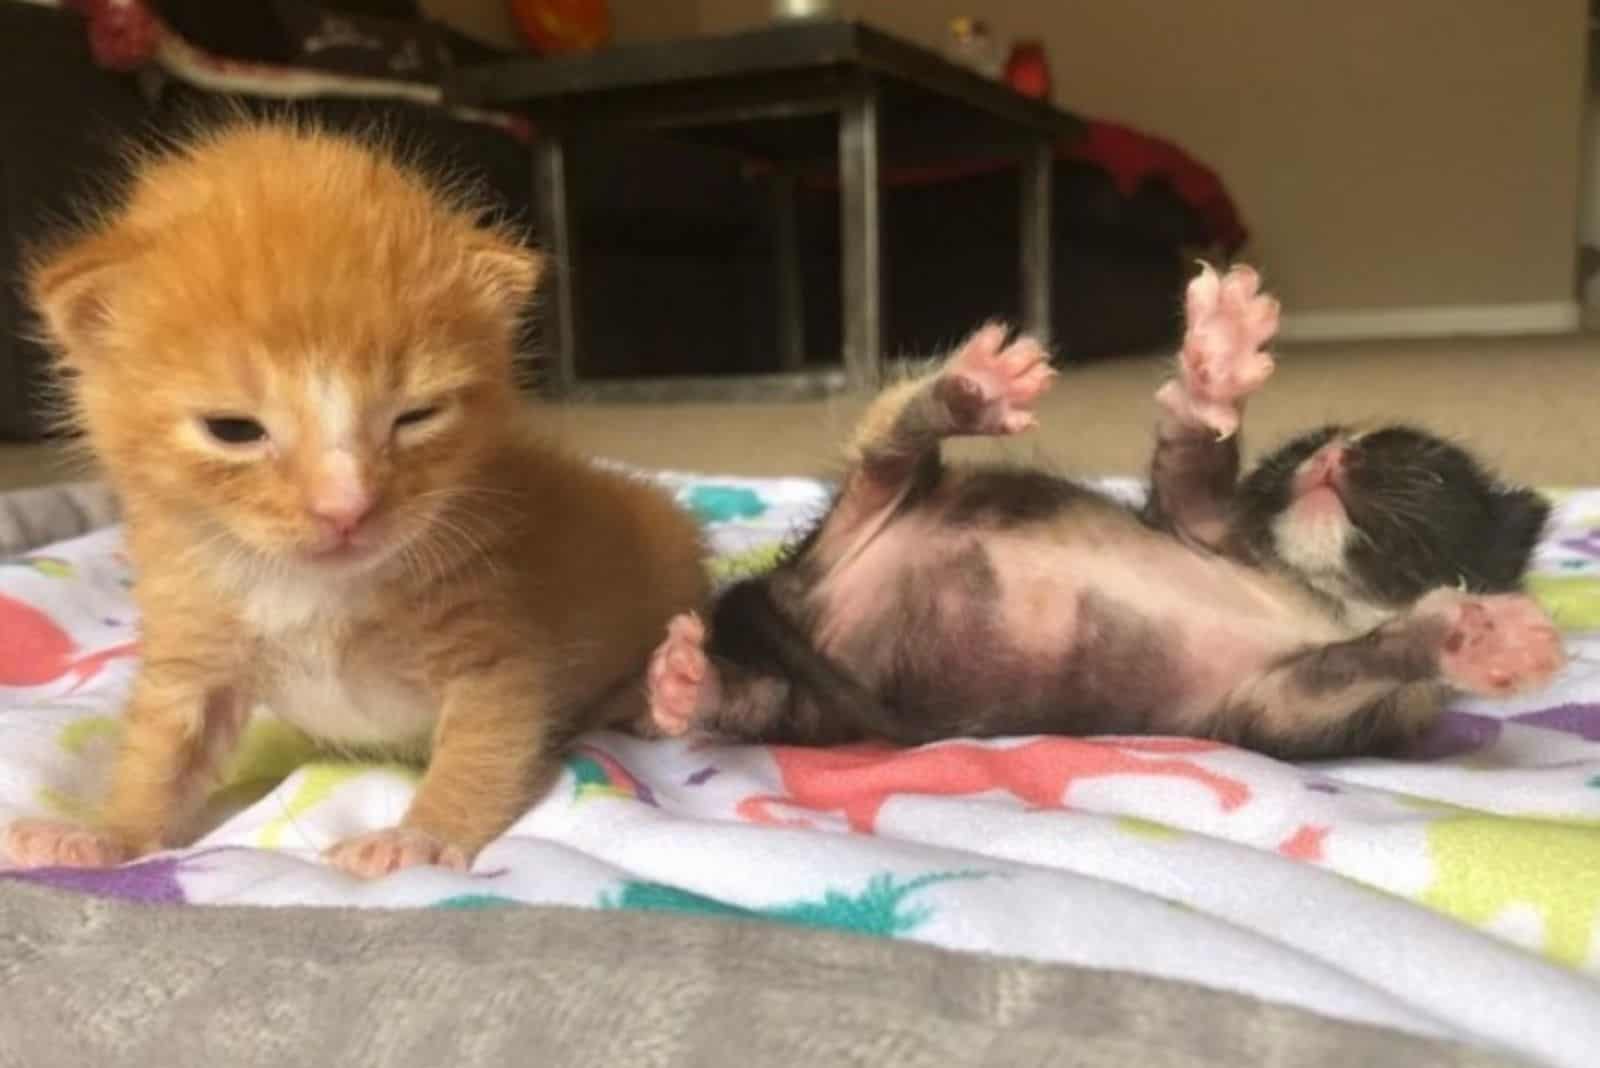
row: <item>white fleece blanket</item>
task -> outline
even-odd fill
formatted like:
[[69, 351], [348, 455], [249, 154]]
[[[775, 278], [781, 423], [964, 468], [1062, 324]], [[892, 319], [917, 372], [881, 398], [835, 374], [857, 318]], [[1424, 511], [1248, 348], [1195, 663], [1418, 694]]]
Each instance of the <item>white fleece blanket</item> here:
[[[423, 868], [364, 883], [328, 869], [318, 853], [339, 838], [395, 822], [415, 788], [415, 771], [316, 758], [298, 735], [266, 719], [252, 725], [217, 806], [222, 822], [195, 846], [108, 872], [44, 871], [1, 875], [155, 902], [490, 908], [525, 902], [748, 915], [967, 949], [1147, 972], [1240, 991], [1341, 1016], [1506, 1047], [1541, 1062], [1577, 1067], [1600, 1064], [1600, 490], [1559, 493], [1556, 527], [1541, 550], [1533, 586], [1569, 632], [1572, 666], [1553, 689], [1500, 705], [1461, 700], [1408, 760], [1356, 760], [1299, 767], [1216, 744], [1170, 739], [952, 741], [915, 750], [721, 747], [593, 734], [570, 758], [555, 791], [482, 855], [470, 876]], [[94, 803], [120, 732], [116, 713], [136, 665], [136, 620], [117, 528], [108, 528], [0, 565], [0, 818], [84, 815]], [[818, 510], [825, 489], [813, 481], [666, 477], [709, 527], [723, 575], [761, 564], [777, 541]]]

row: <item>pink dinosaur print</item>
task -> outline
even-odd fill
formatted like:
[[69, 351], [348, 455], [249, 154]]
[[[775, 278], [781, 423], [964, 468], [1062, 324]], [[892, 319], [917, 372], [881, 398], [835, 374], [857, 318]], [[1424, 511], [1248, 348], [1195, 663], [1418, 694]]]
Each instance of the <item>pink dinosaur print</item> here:
[[1277, 851], [1284, 856], [1310, 863], [1321, 863], [1325, 856], [1324, 846], [1326, 838], [1331, 828], [1326, 826], [1306, 824], [1301, 826], [1277, 847]]
[[1067, 792], [1075, 781], [1118, 775], [1144, 775], [1187, 779], [1210, 788], [1224, 811], [1233, 811], [1248, 800], [1251, 790], [1243, 783], [1208, 770], [1185, 756], [1224, 748], [1216, 743], [1189, 739], [1161, 738], [1082, 740], [1050, 736], [1005, 747], [957, 741], [904, 750], [870, 744], [829, 748], [771, 747], [787, 793], [783, 796], [757, 795], [742, 800], [736, 808], [741, 818], [757, 823], [807, 827], [805, 820], [787, 819], [771, 811], [775, 804], [823, 812], [843, 812], [852, 831], [873, 834], [880, 808], [895, 794], [953, 796], [1002, 789], [1034, 808], [1063, 809]]
[[46, 685], [67, 676], [74, 678], [69, 694], [96, 677], [112, 660], [137, 654], [138, 642], [126, 642], [84, 655], [68, 635], [50, 617], [31, 605], [0, 594], [0, 675], [0, 686], [31, 687]]

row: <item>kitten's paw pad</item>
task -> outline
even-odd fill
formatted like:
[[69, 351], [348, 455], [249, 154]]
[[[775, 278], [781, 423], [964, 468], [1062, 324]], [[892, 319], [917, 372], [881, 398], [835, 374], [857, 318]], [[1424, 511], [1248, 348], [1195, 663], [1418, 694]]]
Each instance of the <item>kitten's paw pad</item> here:
[[1194, 414], [1223, 434], [1237, 428], [1239, 402], [1259, 389], [1276, 368], [1272, 357], [1260, 348], [1278, 330], [1279, 306], [1275, 298], [1259, 292], [1259, 276], [1249, 267], [1237, 266], [1220, 278], [1208, 264], [1189, 286], [1186, 300], [1187, 326], [1179, 361], [1180, 383]]
[[131, 850], [103, 833], [72, 824], [49, 820], [27, 819], [17, 821], [6, 827], [3, 838], [4, 853], [10, 861], [24, 868], [49, 867], [97, 868], [113, 867], [131, 859]]
[[704, 650], [706, 632], [703, 622], [691, 612], [674, 617], [669, 623], [667, 637], [652, 655], [647, 671], [647, 686], [651, 717], [657, 729], [667, 736], [682, 736], [694, 726], [703, 703], [715, 703], [716, 673]]
[[1565, 666], [1566, 657], [1558, 629], [1535, 601], [1523, 595], [1468, 596], [1457, 594], [1449, 599], [1433, 594], [1449, 625], [1440, 645], [1440, 666], [1446, 681], [1460, 690], [1484, 696], [1505, 696], [1544, 685]]
[[405, 868], [428, 865], [464, 872], [469, 868], [470, 858], [460, 847], [413, 828], [393, 827], [344, 840], [327, 850], [325, 856], [334, 867], [361, 878], [377, 878]]
[[1005, 345], [1006, 328], [999, 324], [987, 324], [970, 337], [947, 362], [937, 388], [939, 397], [950, 413], [958, 431], [968, 433], [1015, 434], [1035, 426], [1033, 406], [1049, 388], [1057, 373], [1050, 367], [1050, 355], [1036, 339], [1024, 335]]

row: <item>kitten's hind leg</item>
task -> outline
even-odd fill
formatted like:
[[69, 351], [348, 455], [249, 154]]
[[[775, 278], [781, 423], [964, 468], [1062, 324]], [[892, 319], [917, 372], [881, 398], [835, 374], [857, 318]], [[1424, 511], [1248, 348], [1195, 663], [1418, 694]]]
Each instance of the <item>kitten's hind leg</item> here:
[[650, 721], [659, 734], [676, 737], [695, 732], [732, 740], [760, 740], [769, 734], [788, 709], [789, 685], [783, 680], [746, 670], [707, 652], [705, 624], [695, 615], [685, 614], [670, 620], [667, 637], [652, 655], [647, 673]]
[[950, 436], [1017, 434], [1035, 425], [1032, 407], [1055, 377], [1046, 350], [1033, 338], [1024, 336], [1007, 343], [1006, 327], [991, 323], [979, 329], [958, 347], [935, 372], [885, 389], [870, 405], [858, 427], [848, 453], [851, 466], [837, 503], [817, 535], [816, 551], [824, 564], [846, 553], [859, 534], [898, 502], [920, 475], [937, 470], [939, 441]]
[[722, 643], [712, 640], [700, 618], [685, 613], [670, 621], [667, 636], [651, 658], [646, 678], [653, 731], [670, 736], [696, 733], [731, 741], [774, 744], [829, 745], [875, 738], [890, 741], [912, 741], [875, 698], [825, 656], [799, 644], [798, 631], [784, 635], [763, 634], [759, 618], [749, 627], [748, 599], [737, 592], [719, 605], [717, 624], [737, 633]]
[[1559, 633], [1536, 603], [1522, 595], [1473, 596], [1442, 588], [1422, 599], [1408, 613], [1360, 637], [1293, 653], [1234, 690], [1208, 734], [1274, 755], [1294, 759], [1329, 758], [1391, 750], [1427, 729], [1450, 690], [1500, 697], [1544, 685], [1565, 663]]
[[1276, 299], [1259, 292], [1259, 277], [1248, 267], [1236, 267], [1220, 278], [1208, 264], [1189, 285], [1186, 298], [1186, 331], [1175, 374], [1155, 394], [1158, 405], [1157, 441], [1151, 463], [1151, 495], [1146, 515], [1154, 523], [1174, 529], [1205, 544], [1216, 546], [1225, 534], [1227, 509], [1239, 472], [1238, 432], [1246, 399], [1261, 387], [1274, 369], [1273, 359], [1260, 349], [1277, 330], [1279, 308]]

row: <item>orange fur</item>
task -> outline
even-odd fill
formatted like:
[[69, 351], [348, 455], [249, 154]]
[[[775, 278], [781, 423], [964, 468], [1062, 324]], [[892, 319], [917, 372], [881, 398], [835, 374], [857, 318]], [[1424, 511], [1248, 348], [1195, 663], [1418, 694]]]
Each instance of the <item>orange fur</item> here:
[[[403, 826], [333, 849], [335, 863], [366, 875], [414, 862], [463, 863], [508, 827], [554, 778], [558, 750], [581, 730], [642, 711], [631, 685], [667, 620], [706, 598], [696, 525], [657, 489], [570, 456], [532, 433], [513, 382], [514, 328], [538, 277], [541, 259], [388, 154], [332, 134], [279, 124], [234, 123], [142, 165], [122, 209], [41, 259], [30, 278], [32, 296], [66, 369], [73, 413], [123, 500], [143, 622], [144, 661], [127, 713], [127, 732], [104, 813], [108, 858], [175, 844], [250, 709], [259, 703], [334, 745], [428, 756], [428, 768]], [[266, 438], [229, 445], [207, 431], [206, 418], [255, 419]], [[329, 500], [365, 513], [347, 538], [318, 515]]]

